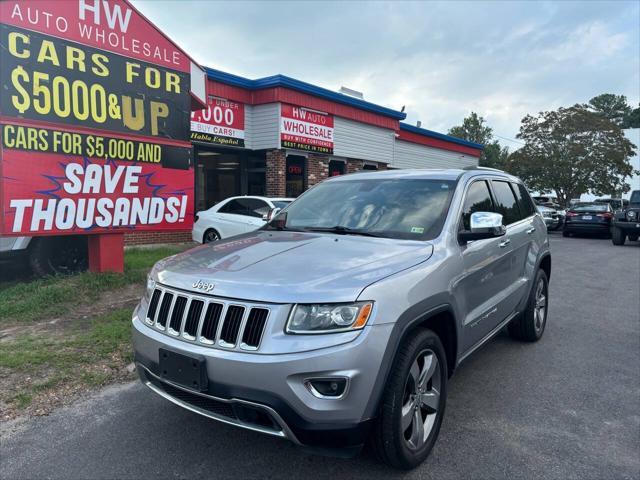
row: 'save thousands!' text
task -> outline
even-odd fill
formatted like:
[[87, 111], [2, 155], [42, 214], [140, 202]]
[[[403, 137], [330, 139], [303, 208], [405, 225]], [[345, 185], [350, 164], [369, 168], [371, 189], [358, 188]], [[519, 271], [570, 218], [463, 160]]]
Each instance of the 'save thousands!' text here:
[[[93, 164], [67, 163], [64, 172], [65, 179], [60, 181], [61, 191], [57, 192], [56, 198], [42, 198], [12, 199], [9, 206], [15, 210], [12, 232], [34, 232], [84, 230], [95, 228], [120, 228], [137, 225], [150, 225], [164, 223], [172, 224], [184, 222], [188, 198], [187, 195], [172, 195], [164, 197], [140, 195], [142, 166], [138, 165], [122, 166]], [[65, 194], [73, 197], [60, 198]]]

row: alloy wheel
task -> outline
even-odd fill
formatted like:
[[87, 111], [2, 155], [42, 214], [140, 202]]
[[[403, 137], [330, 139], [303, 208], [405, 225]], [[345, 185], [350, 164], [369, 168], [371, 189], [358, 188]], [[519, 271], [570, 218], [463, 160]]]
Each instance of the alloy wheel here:
[[220, 238], [217, 232], [210, 230], [205, 233], [204, 242], [205, 243], [210, 243], [216, 241], [218, 241]]
[[545, 281], [541, 278], [538, 282], [536, 289], [535, 297], [534, 314], [534, 326], [536, 334], [540, 334], [544, 326], [546, 319], [547, 302], [547, 298], [545, 288]]
[[401, 415], [401, 426], [406, 444], [412, 450], [418, 450], [425, 444], [435, 424], [440, 402], [441, 380], [440, 366], [436, 355], [430, 348], [420, 352], [415, 359], [408, 374], [405, 385]]

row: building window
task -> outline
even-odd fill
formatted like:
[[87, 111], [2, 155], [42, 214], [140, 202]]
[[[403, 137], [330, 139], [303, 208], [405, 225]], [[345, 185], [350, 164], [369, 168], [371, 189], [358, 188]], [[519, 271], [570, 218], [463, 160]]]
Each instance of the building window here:
[[221, 201], [233, 196], [246, 195], [264, 195], [266, 183], [265, 178], [265, 159], [263, 155], [227, 149], [216, 148], [196, 147], [195, 156], [196, 169], [195, 174], [195, 211], [205, 210]]
[[288, 155], [286, 161], [286, 197], [296, 197], [303, 193], [305, 189], [306, 169], [306, 157], [294, 155]]
[[342, 161], [331, 160], [329, 163], [329, 171], [328, 173], [329, 177], [337, 176], [342, 175], [346, 173], [346, 163]]
[[250, 195], [262, 196], [266, 195], [266, 175], [265, 160], [264, 156], [254, 156], [252, 155], [247, 158], [247, 194]]
[[377, 164], [369, 163], [365, 163], [363, 166], [363, 170], [374, 170], [372, 171], [378, 170], [378, 166]]

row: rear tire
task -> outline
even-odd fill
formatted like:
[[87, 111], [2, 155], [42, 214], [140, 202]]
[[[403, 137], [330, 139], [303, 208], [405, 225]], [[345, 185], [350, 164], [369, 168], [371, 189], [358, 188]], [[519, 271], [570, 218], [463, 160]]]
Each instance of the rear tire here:
[[509, 324], [508, 331], [512, 338], [523, 341], [532, 342], [538, 341], [542, 336], [546, 327], [548, 310], [548, 279], [544, 270], [539, 269], [536, 275], [530, 294], [526, 309], [521, 315]]
[[615, 245], [624, 245], [626, 239], [626, 235], [623, 231], [623, 230], [617, 227], [612, 227], [611, 231], [611, 235], [612, 243]]
[[382, 397], [380, 411], [373, 428], [372, 445], [377, 457], [383, 462], [392, 467], [408, 470], [419, 466], [428, 456], [436, 441], [442, 421], [446, 404], [447, 368], [446, 354], [439, 338], [433, 331], [421, 329], [414, 332], [399, 348]]
[[65, 275], [80, 272], [86, 270], [88, 266], [88, 246], [86, 236], [60, 236], [58, 237], [41, 237], [33, 239], [29, 249], [29, 261], [32, 271], [39, 276], [44, 276], [56, 274]]
[[203, 243], [211, 243], [217, 241], [221, 239], [220, 234], [214, 229], [209, 229], [207, 230], [206, 230], [203, 236]]
[[565, 229], [563, 229], [562, 234], [563, 237], [569, 237], [571, 236], [570, 232]]
[[638, 241], [638, 235], [628, 235], [628, 239], [631, 241]]

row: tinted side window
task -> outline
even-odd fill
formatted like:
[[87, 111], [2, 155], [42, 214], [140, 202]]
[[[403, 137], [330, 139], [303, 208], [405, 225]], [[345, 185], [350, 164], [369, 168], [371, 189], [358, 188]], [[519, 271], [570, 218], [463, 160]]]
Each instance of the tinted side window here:
[[243, 215], [247, 214], [246, 210], [246, 206], [238, 199], [234, 199], [225, 204], [219, 211], [221, 213], [225, 213]]
[[496, 211], [503, 215], [503, 224], [508, 225], [517, 221], [524, 217], [520, 215], [520, 213], [516, 199], [509, 183], [505, 181], [492, 181], [494, 192], [496, 196]]
[[520, 184], [512, 184], [513, 189], [516, 195], [519, 207], [523, 217], [528, 217], [536, 213], [536, 209], [530, 196], [524, 185]]
[[462, 216], [463, 222], [463, 226], [465, 230], [470, 230], [470, 218], [472, 213], [480, 211], [487, 212], [491, 212], [495, 211], [493, 203], [488, 186], [486, 181], [476, 181], [468, 188], [464, 203]]
[[266, 202], [258, 199], [245, 199], [243, 200], [247, 207], [247, 214], [251, 216], [256, 217], [262, 218], [263, 215], [269, 212], [270, 209]]

